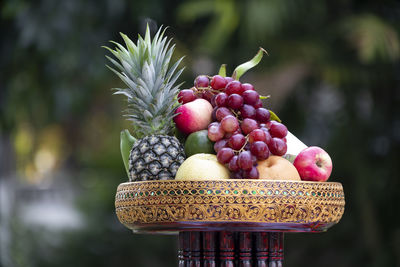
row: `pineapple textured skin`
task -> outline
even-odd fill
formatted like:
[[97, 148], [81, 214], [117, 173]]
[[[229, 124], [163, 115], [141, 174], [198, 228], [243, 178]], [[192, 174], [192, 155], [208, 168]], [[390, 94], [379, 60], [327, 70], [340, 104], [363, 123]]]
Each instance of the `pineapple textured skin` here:
[[151, 135], [143, 138], [133, 145], [130, 155], [129, 162], [129, 172], [130, 174], [129, 181], [165, 180], [174, 179], [174, 178], [179, 167], [185, 159], [185, 155], [183, 147], [176, 137], [163, 135]]

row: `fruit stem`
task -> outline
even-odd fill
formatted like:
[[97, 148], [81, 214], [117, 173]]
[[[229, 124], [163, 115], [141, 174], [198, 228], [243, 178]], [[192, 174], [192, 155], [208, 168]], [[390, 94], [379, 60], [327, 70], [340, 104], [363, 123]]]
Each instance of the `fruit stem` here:
[[239, 113], [235, 112], [232, 108], [228, 109], [234, 114], [237, 120], [241, 123], [242, 121], [243, 120], [239, 119], [240, 115], [240, 111], [237, 112]]
[[322, 163], [323, 161], [319, 155], [318, 156], [317, 154], [315, 163], [320, 169], [323, 165]]
[[246, 140], [243, 146], [238, 150], [233, 150], [235, 154], [238, 154], [244, 151], [246, 149], [244, 149], [248, 142], [248, 135], [246, 135], [245, 138]]
[[216, 93], [220, 93], [220, 91], [213, 89], [209, 86], [210, 87], [194, 87], [190, 88], [196, 93], [194, 94], [199, 93], [203, 93], [205, 91], [209, 91], [216, 94]]

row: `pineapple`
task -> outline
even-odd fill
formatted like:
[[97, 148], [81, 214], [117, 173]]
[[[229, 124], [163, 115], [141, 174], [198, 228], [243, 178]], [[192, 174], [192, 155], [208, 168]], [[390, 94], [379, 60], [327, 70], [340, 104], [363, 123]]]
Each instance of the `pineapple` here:
[[128, 88], [115, 88], [115, 94], [120, 94], [126, 96], [128, 101], [128, 107], [126, 115], [133, 124], [133, 135], [137, 140], [131, 150], [129, 158], [129, 181], [163, 180], [173, 179], [179, 167], [185, 159], [185, 155], [183, 147], [176, 137], [172, 136], [174, 129], [173, 119], [175, 110], [178, 105], [177, 96], [181, 84], [175, 85], [184, 68], [178, 69], [182, 57], [170, 65], [175, 45], [170, 46], [171, 41], [164, 37], [165, 29], [160, 28], [151, 41], [149, 26], [147, 27], [144, 39], [139, 35], [137, 45], [125, 35], [121, 34], [127, 48], [117, 42], [110, 41], [117, 46], [114, 50], [106, 47], [115, 57], [118, 61], [106, 56], [116, 68], [108, 66], [125, 84]]

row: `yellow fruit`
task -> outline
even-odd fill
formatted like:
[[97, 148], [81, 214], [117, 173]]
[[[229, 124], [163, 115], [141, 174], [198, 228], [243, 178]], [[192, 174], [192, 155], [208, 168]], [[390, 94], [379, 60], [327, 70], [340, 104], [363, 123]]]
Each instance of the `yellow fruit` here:
[[179, 168], [174, 179], [179, 180], [216, 180], [229, 179], [229, 170], [223, 165], [218, 162], [216, 155], [211, 154], [200, 153], [191, 156], [184, 161]]
[[259, 179], [274, 180], [296, 180], [300, 181], [301, 179], [294, 165], [284, 158], [279, 156], [271, 156], [267, 159], [262, 161], [258, 161], [257, 169], [259, 173]]

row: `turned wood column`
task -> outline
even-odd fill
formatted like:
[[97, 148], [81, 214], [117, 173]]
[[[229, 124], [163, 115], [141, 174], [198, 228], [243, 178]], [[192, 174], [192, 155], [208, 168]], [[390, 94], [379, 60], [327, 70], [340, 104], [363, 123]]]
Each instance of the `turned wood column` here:
[[179, 232], [179, 250], [178, 255], [179, 263], [179, 267], [275, 267], [282, 267], [284, 258], [283, 249], [283, 242], [284, 236], [283, 232], [231, 232], [227, 231], [215, 232], [188, 232]]

